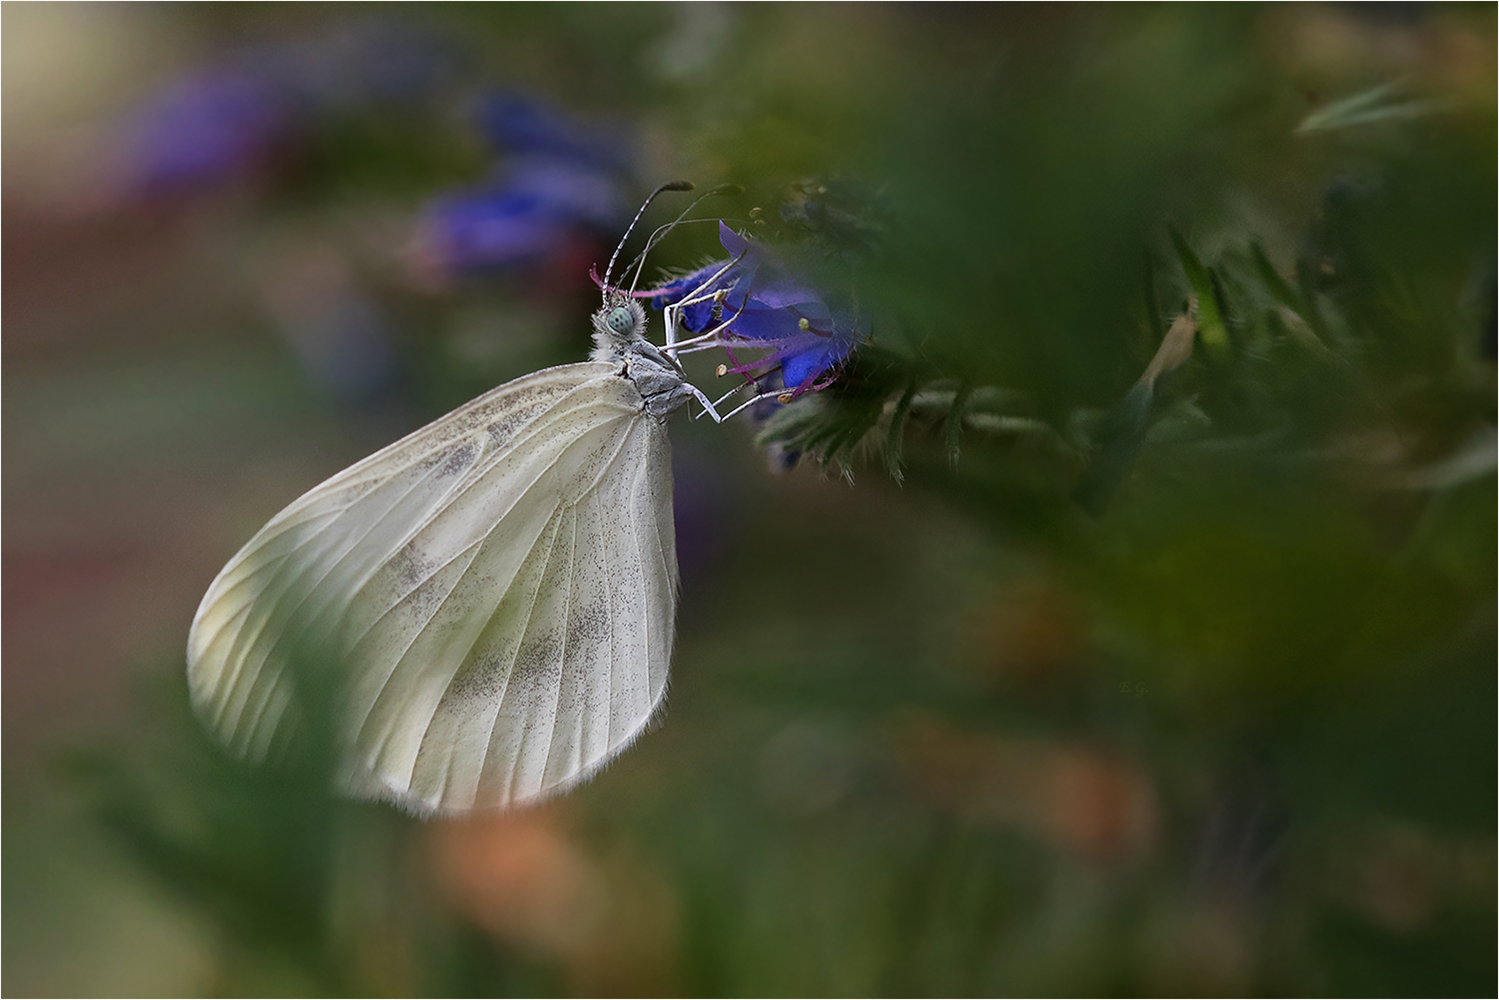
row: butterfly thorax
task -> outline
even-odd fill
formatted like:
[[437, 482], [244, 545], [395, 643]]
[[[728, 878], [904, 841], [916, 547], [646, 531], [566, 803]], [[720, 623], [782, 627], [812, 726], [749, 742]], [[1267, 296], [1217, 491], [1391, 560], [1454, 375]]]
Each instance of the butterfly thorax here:
[[623, 362], [622, 376], [634, 383], [644, 401], [645, 409], [653, 415], [663, 419], [683, 406], [693, 395], [679, 366], [662, 351], [646, 339], [646, 313], [639, 303], [622, 291], [610, 289], [605, 292], [604, 304], [591, 318], [595, 346], [590, 356], [592, 361]]

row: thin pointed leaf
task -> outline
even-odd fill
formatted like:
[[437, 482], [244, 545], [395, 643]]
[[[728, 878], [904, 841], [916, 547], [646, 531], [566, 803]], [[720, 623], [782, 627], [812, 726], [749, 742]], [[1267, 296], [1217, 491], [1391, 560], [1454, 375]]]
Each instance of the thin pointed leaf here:
[[1418, 118], [1442, 109], [1442, 102], [1416, 99], [1399, 101], [1386, 101], [1398, 88], [1392, 81], [1331, 102], [1308, 113], [1294, 131], [1303, 134], [1327, 131], [1393, 120]]
[[885, 445], [885, 456], [887, 469], [892, 478], [899, 484], [903, 482], [904, 476], [902, 469], [904, 430], [917, 388], [917, 383], [913, 380], [900, 397], [892, 414]]
[[961, 445], [964, 415], [973, 387], [965, 382], [959, 386], [946, 420], [946, 447], [949, 463], [955, 467], [958, 461]]
[[1226, 328], [1219, 305], [1215, 283], [1209, 270], [1204, 266], [1175, 226], [1169, 226], [1170, 236], [1191, 288], [1197, 299], [1197, 315], [1201, 339], [1205, 346], [1217, 353], [1227, 348], [1229, 341]]

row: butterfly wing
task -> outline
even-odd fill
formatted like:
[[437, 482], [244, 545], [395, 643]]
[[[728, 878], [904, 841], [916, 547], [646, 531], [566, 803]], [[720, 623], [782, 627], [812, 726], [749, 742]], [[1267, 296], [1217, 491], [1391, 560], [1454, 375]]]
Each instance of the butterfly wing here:
[[587, 363], [548, 369], [503, 385], [316, 487], [272, 519], [224, 568], [201, 603], [189, 640], [188, 677], [197, 711], [232, 749], [250, 758], [264, 757], [295, 728], [309, 692], [331, 693], [345, 789], [363, 797], [391, 799], [418, 812], [452, 812], [526, 802], [573, 785], [595, 771], [640, 733], [663, 697], [673, 638], [677, 584], [668, 440], [661, 422], [645, 413], [640, 394], [613, 363]]

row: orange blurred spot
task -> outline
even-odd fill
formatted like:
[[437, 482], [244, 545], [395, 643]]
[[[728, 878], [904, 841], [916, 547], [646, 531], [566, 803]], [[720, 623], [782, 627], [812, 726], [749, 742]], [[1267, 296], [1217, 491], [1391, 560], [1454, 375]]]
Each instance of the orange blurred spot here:
[[1064, 679], [1081, 656], [1086, 640], [1086, 619], [1068, 592], [1060, 585], [1043, 579], [1031, 579], [1019, 584], [995, 590], [970, 608], [968, 633], [976, 667], [987, 676], [999, 681], [1031, 686], [1051, 684]]
[[1119, 862], [1144, 855], [1156, 841], [1158, 824], [1156, 797], [1148, 776], [1136, 765], [1122, 757], [1077, 744], [1054, 741], [1010, 739], [999, 735], [962, 732], [934, 719], [921, 718], [906, 726], [900, 739], [922, 793], [937, 806], [957, 812], [977, 822], [1013, 827], [1054, 846], [1099, 862]]
[[598, 930], [607, 902], [607, 886], [586, 856], [565, 837], [551, 809], [543, 808], [434, 826], [437, 875], [454, 905], [477, 923], [498, 936], [564, 957], [577, 953]]
[[624, 844], [614, 845], [605, 857], [589, 852], [570, 828], [563, 807], [556, 804], [517, 812], [437, 824], [432, 827], [432, 854], [438, 882], [454, 908], [497, 937], [558, 959], [570, 992], [581, 995], [671, 994], [680, 990], [675, 980], [676, 906], [669, 888], [656, 871]]

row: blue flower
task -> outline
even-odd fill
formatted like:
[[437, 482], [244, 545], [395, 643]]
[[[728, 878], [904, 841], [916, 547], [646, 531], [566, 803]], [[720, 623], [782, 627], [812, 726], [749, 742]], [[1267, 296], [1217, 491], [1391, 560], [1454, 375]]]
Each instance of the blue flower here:
[[631, 157], [627, 146], [607, 130], [570, 120], [540, 103], [509, 92], [493, 92], [480, 101], [477, 112], [479, 126], [496, 146], [512, 154], [493, 182], [434, 201], [424, 214], [419, 241], [421, 261], [446, 276], [563, 263], [576, 269], [575, 250], [585, 249], [617, 231], [629, 218], [630, 205], [625, 192], [625, 166]]
[[264, 172], [286, 153], [315, 139], [314, 127], [339, 115], [415, 105], [434, 96], [448, 82], [454, 49], [442, 39], [407, 25], [375, 21], [352, 24], [314, 37], [240, 46], [199, 71], [180, 77], [128, 111], [112, 133], [119, 180], [127, 196], [151, 196], [204, 189]]
[[[731, 259], [713, 263], [647, 292], [657, 309], [692, 298], [680, 314], [683, 328], [700, 335], [724, 325], [726, 335], [719, 338], [734, 363], [727, 371], [741, 374], [779, 365], [782, 381], [794, 396], [826, 386], [826, 374], [848, 357], [869, 331], [849, 313], [831, 309], [817, 290], [791, 275], [763, 244], [744, 238], [720, 221], [720, 240]], [[770, 350], [766, 355], [742, 364], [734, 353], [735, 347]], [[723, 292], [723, 300], [715, 302], [715, 292]]]
[[422, 253], [445, 275], [509, 269], [552, 261], [579, 242], [596, 243], [599, 234], [615, 230], [629, 211], [620, 183], [609, 175], [564, 162], [544, 159], [529, 159], [512, 165], [496, 182], [440, 199], [429, 207], [420, 224]]
[[207, 185], [252, 172], [264, 166], [295, 129], [295, 115], [278, 88], [256, 74], [233, 68], [210, 71], [181, 79], [138, 107], [126, 121], [123, 142], [127, 188], [147, 195]]

